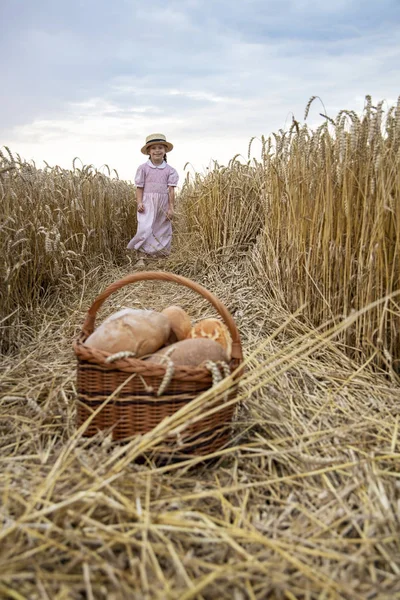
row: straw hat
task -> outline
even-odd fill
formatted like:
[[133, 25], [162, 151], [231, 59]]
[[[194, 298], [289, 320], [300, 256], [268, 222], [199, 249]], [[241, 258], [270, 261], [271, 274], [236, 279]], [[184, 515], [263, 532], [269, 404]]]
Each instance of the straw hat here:
[[157, 143], [161, 143], [166, 146], [166, 152], [170, 152], [173, 148], [173, 145], [169, 142], [167, 142], [165, 135], [164, 135], [160, 133], [154, 133], [146, 137], [146, 142], [144, 146], [142, 147], [141, 151], [142, 153], [147, 155], [148, 153], [148, 147], [153, 144]]

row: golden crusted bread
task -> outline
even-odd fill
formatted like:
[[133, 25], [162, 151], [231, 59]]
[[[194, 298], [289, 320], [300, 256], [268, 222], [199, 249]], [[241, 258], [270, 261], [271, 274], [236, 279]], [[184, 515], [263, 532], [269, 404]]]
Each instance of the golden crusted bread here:
[[109, 316], [87, 339], [85, 345], [114, 354], [123, 351], [134, 352], [137, 358], [154, 352], [163, 346], [167, 341], [171, 330], [168, 318], [160, 313], [150, 310], [135, 309], [125, 308]]
[[169, 345], [177, 341], [180, 341], [187, 338], [192, 326], [190, 317], [186, 311], [179, 306], [175, 305], [172, 305], [161, 311], [161, 314], [165, 315], [168, 319], [170, 323], [171, 331], [168, 341]]
[[165, 347], [161, 349], [145, 360], [157, 363], [164, 363], [166, 355], [175, 365], [199, 366], [209, 360], [215, 362], [221, 361], [228, 362], [228, 357], [222, 346], [213, 340], [200, 338], [198, 339], [186, 339]]
[[231, 357], [232, 347], [232, 339], [229, 331], [226, 325], [220, 320], [216, 318], [207, 318], [196, 323], [191, 329], [188, 336], [189, 339], [200, 338], [210, 339], [219, 343], [226, 352], [230, 360]]

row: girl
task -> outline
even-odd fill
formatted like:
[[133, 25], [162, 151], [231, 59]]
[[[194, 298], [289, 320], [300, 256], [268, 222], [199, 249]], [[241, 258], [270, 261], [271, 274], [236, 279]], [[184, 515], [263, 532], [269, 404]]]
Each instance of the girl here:
[[[172, 226], [171, 221], [174, 210], [175, 189], [179, 179], [177, 171], [168, 164], [166, 154], [172, 150], [173, 146], [162, 133], [147, 135], [146, 142], [141, 151], [144, 155], [149, 155], [149, 160], [138, 168], [135, 179], [136, 189], [137, 211], [138, 226], [136, 234], [128, 244], [127, 249], [138, 251], [142, 257], [147, 255], [152, 257], [167, 256], [170, 251], [172, 235]], [[135, 266], [144, 266], [144, 261], [141, 257]]]

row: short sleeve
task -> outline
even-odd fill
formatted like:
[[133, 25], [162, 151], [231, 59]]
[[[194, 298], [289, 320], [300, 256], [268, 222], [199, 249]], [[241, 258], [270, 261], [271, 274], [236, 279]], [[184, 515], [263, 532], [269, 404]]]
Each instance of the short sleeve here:
[[168, 175], [168, 180], [167, 182], [168, 186], [174, 187], [178, 185], [179, 177], [179, 176], [177, 172], [172, 166]]
[[145, 182], [145, 178], [144, 165], [140, 165], [137, 170], [135, 178], [135, 183], [137, 187], [144, 187]]

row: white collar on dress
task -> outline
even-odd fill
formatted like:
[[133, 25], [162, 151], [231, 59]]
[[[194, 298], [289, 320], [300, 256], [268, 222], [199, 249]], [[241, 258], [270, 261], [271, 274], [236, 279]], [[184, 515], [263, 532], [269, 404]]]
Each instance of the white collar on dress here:
[[164, 161], [159, 165], [154, 165], [150, 159], [147, 162], [147, 163], [151, 168], [158, 169], [164, 169], [167, 165], [168, 164]]

